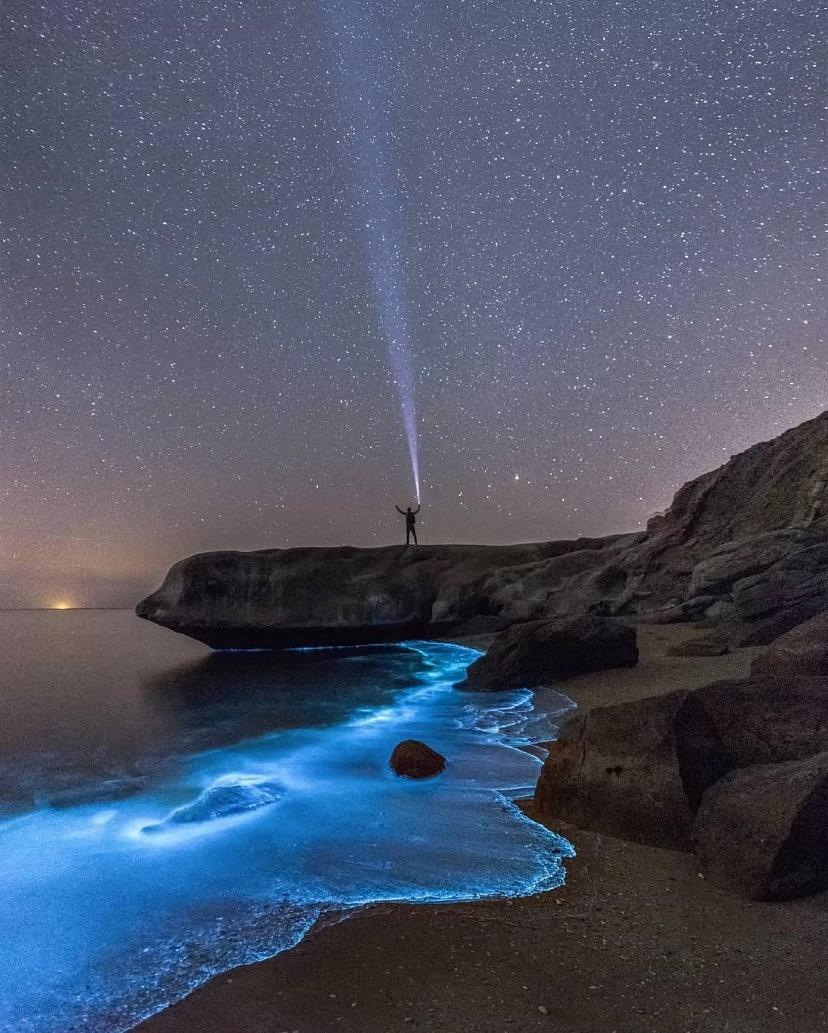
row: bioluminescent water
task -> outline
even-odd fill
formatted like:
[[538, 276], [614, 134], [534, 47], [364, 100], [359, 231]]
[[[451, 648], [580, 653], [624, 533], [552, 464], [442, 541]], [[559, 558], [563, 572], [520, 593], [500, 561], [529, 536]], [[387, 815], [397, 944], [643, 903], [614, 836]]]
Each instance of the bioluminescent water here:
[[[527, 894], [561, 885], [568, 843], [523, 817], [512, 801], [536, 782], [540, 760], [524, 745], [553, 736], [555, 722], [571, 701], [552, 692], [547, 707], [533, 707], [529, 692], [476, 695], [452, 687], [477, 653], [459, 646], [422, 642], [366, 651], [204, 656], [201, 648], [124, 614], [48, 615], [0, 615], [0, 648], [14, 660], [0, 683], [3, 819], [0, 823], [0, 1026], [3, 1033], [118, 1032], [163, 1007], [218, 971], [273, 955], [295, 944], [324, 913], [380, 901], [452, 901]], [[445, 774], [422, 783], [399, 778], [388, 769], [387, 760], [396, 742], [409, 737], [424, 739], [449, 759]]]
[[396, 184], [391, 83], [393, 79], [392, 48], [382, 42], [384, 29], [365, 0], [356, 0], [346, 5], [324, 1], [323, 8], [330, 28], [348, 146], [347, 155], [353, 166], [353, 178], [366, 248], [370, 286], [398, 397], [417, 501], [421, 500], [415, 391], [409, 313], [404, 284], [403, 237], [399, 216], [400, 204]]

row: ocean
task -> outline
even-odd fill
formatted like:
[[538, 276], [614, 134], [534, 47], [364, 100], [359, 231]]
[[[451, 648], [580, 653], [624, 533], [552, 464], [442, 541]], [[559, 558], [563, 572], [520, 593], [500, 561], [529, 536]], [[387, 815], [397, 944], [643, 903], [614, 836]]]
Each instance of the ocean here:
[[[573, 853], [566, 841], [524, 817], [512, 801], [531, 792], [542, 764], [536, 743], [549, 740], [572, 701], [553, 691], [477, 694], [454, 688], [478, 653], [462, 646], [425, 641], [365, 648], [219, 653], [120, 611], [5, 611], [0, 617], [0, 1032], [17, 1033], [121, 1033], [221, 971], [289, 949], [324, 917], [381, 901], [437, 902], [524, 895], [554, 888], [564, 882], [563, 858]], [[387, 765], [392, 748], [404, 738], [420, 738], [448, 758], [444, 774], [422, 782], [396, 777]]]

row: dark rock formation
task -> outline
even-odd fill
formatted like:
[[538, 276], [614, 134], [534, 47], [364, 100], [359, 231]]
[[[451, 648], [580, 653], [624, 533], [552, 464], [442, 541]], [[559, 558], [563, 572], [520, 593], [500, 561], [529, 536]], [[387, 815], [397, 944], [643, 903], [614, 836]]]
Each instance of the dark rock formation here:
[[684, 694], [673, 694], [628, 704], [594, 709], [586, 715], [574, 715], [564, 722], [544, 764], [535, 793], [535, 806], [540, 816], [652, 845], [688, 848], [692, 814], [682, 780], [676, 743], [676, 715], [683, 702]]
[[535, 803], [541, 815], [648, 844], [689, 849], [692, 820], [707, 790], [728, 772], [741, 768], [794, 761], [828, 750], [828, 678], [759, 677], [718, 683], [699, 689], [601, 708], [570, 718], [561, 728], [558, 741], [552, 745], [536, 789]]
[[752, 674], [791, 674], [811, 676], [828, 676], [828, 613], [824, 613], [797, 626], [777, 639], [765, 653], [755, 658], [752, 665]]
[[797, 761], [750, 767], [729, 774], [709, 788], [704, 796], [693, 826], [693, 842], [704, 873], [716, 884], [754, 900], [781, 900], [828, 888], [828, 752]]
[[592, 615], [531, 622], [514, 626], [496, 636], [485, 655], [470, 666], [463, 687], [476, 690], [495, 691], [549, 684], [579, 673], [618, 667], [632, 667], [639, 661], [635, 630], [612, 619]]
[[486, 625], [486, 630], [544, 614], [550, 597], [558, 590], [578, 608], [589, 594], [581, 582], [589, 570], [598, 570], [629, 536], [510, 546], [431, 546], [361, 549], [349, 547], [205, 553], [175, 563], [159, 589], [136, 607], [139, 616], [198, 639], [215, 648], [276, 648], [389, 641], [451, 633]]
[[403, 740], [394, 749], [388, 762], [397, 775], [415, 779], [431, 777], [444, 771], [447, 759], [419, 740]]
[[700, 620], [721, 627], [733, 645], [762, 644], [828, 607], [828, 411], [770, 441], [755, 445], [719, 468], [681, 487], [667, 513], [650, 521], [645, 538], [624, 551], [616, 560], [627, 572], [626, 590], [613, 604], [613, 612], [632, 612], [663, 620]]
[[770, 441], [758, 444], [680, 489], [667, 513], [652, 520], [644, 534], [514, 546], [442, 546], [268, 550], [250, 553], [224, 552], [196, 555], [173, 566], [160, 589], [137, 606], [138, 615], [218, 647], [283, 647], [325, 644], [355, 644], [461, 632], [466, 628], [502, 628], [516, 623], [577, 614], [598, 614], [653, 621], [699, 621], [717, 628], [731, 645], [764, 644], [828, 608], [828, 412]]

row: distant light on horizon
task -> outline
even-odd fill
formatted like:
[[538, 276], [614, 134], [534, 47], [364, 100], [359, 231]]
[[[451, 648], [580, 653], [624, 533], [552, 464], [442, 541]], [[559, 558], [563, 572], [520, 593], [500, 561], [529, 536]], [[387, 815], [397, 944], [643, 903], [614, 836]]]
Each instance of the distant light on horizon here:
[[64, 600], [59, 600], [52, 602], [49, 606], [50, 609], [59, 610], [70, 610], [75, 608], [74, 603]]

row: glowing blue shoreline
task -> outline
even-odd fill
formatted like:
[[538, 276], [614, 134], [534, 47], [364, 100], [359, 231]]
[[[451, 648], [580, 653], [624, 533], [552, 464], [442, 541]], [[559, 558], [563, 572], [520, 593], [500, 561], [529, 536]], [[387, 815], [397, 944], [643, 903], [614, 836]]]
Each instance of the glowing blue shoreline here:
[[[441, 902], [533, 894], [563, 883], [562, 857], [573, 854], [565, 841], [527, 819], [510, 800], [534, 784], [540, 761], [519, 747], [533, 740], [526, 726], [536, 720], [529, 691], [481, 697], [452, 688], [477, 651], [439, 643], [404, 643], [421, 657], [422, 669], [414, 685], [385, 707], [362, 709], [334, 727], [288, 729], [189, 756], [180, 775], [127, 799], [23, 814], [0, 825], [0, 890], [7, 905], [0, 916], [0, 1031], [8, 1033], [57, 1033], [69, 1027], [94, 1033], [121, 1033], [223, 970], [269, 957], [297, 944], [322, 914], [385, 901]], [[410, 736], [426, 739], [450, 759], [444, 776], [421, 783], [395, 778], [386, 765], [395, 742]], [[332, 671], [343, 677], [359, 655], [338, 660]]]

